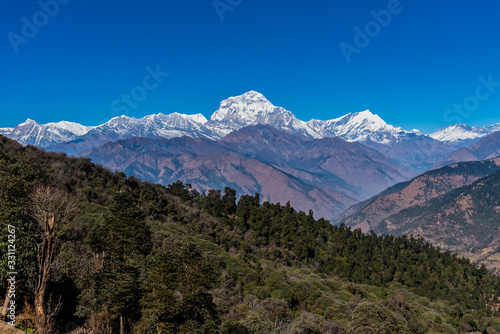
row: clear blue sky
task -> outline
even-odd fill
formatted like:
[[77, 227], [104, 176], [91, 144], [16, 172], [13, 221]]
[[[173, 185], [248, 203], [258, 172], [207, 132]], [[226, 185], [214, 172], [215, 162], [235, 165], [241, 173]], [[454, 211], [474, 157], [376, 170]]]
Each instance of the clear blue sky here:
[[[147, 97], [127, 114], [137, 117], [159, 112], [203, 113], [208, 118], [224, 98], [253, 90], [261, 92], [275, 104], [291, 110], [300, 119], [331, 119], [347, 113], [370, 109], [391, 124], [431, 131], [459, 120], [470, 125], [482, 125], [500, 122], [500, 87], [479, 89], [480, 99], [475, 98], [479, 75], [500, 83], [500, 1], [484, 0], [480, 2], [443, 0], [401, 0], [399, 7], [388, 1], [347, 0], [327, 1], [219, 0], [233, 10], [222, 13], [222, 21], [211, 0], [126, 0], [64, 0], [54, 17], [41, 13], [41, 5], [35, 0], [0, 0], [0, 127], [14, 126], [29, 118], [45, 123], [64, 119], [88, 125], [96, 125], [117, 115], [117, 111], [111, 107], [112, 102], [142, 85], [149, 66], [170, 74], [157, 86], [150, 80]], [[355, 46], [355, 27], [365, 30], [367, 24], [372, 30], [369, 45], [360, 47], [348, 63], [340, 47], [342, 42]], [[383, 27], [368, 23], [375, 20], [370, 11], [393, 10], [390, 22]], [[444, 117], [446, 111], [467, 99], [471, 111], [465, 117], [453, 112]], [[36, 34], [23, 27], [27, 23], [40, 25]]]

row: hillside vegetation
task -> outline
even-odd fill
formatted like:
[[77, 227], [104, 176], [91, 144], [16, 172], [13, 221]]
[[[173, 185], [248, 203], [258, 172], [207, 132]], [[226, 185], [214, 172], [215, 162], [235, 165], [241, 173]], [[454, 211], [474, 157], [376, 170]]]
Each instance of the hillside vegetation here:
[[[118, 333], [121, 326], [126, 333], [421, 333], [458, 333], [467, 332], [496, 333], [500, 331], [500, 320], [497, 316], [497, 302], [500, 295], [500, 279], [487, 273], [486, 267], [476, 267], [468, 260], [438, 249], [420, 239], [360, 233], [345, 226], [333, 226], [325, 219], [313, 219], [313, 213], [298, 212], [289, 205], [261, 203], [259, 196], [244, 195], [237, 202], [235, 190], [227, 188], [222, 192], [214, 189], [203, 195], [179, 182], [164, 187], [112, 172], [85, 159], [77, 159], [43, 151], [0, 137], [0, 216], [3, 232], [8, 224], [17, 228], [17, 262], [18, 272], [16, 289], [17, 325], [27, 330], [38, 326], [38, 333], [64, 333], [84, 323], [98, 333]], [[39, 246], [46, 240], [53, 241], [53, 258], [48, 260], [47, 287], [42, 296], [45, 323], [41, 326], [41, 311], [34, 307], [40, 299], [40, 258], [44, 248]], [[54, 229], [51, 239], [40, 231], [37, 212], [49, 212], [48, 204], [67, 212], [68, 219], [57, 219], [60, 215], [49, 216], [48, 225]], [[5, 283], [7, 278], [6, 239], [2, 238], [0, 278]], [[64, 199], [44, 205], [40, 188], [50, 194], [65, 194]], [[5, 296], [6, 286], [2, 283], [0, 292]], [[74, 212], [64, 208], [75, 206]]]
[[435, 245], [485, 265], [491, 272], [500, 273], [498, 242], [500, 238], [500, 171], [500, 157], [491, 160], [459, 163], [425, 173], [406, 183], [393, 187], [393, 192], [387, 192], [351, 210], [351, 214], [342, 220], [346, 225], [375, 231], [377, 233], [390, 233], [396, 235], [418, 235]]

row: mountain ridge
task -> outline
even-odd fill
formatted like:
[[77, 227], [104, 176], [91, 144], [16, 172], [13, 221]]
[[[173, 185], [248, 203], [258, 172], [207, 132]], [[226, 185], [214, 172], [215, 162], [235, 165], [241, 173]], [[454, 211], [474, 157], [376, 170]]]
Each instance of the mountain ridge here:
[[[314, 119], [306, 122], [299, 119], [290, 111], [273, 105], [264, 95], [255, 91], [250, 91], [241, 95], [227, 98], [221, 102], [219, 107], [208, 120], [201, 114], [189, 115], [177, 113], [166, 115], [161, 113], [149, 115], [139, 119], [126, 116], [117, 116], [105, 123], [94, 127], [85, 127], [76, 123], [67, 122], [51, 123], [42, 125], [30, 119], [11, 130], [10, 128], [0, 129], [0, 133], [18, 141], [24, 145], [30, 144], [54, 151], [75, 155], [87, 150], [96, 148], [108, 142], [136, 137], [151, 138], [172, 138], [186, 136], [194, 138], [222, 139], [231, 133], [247, 126], [260, 124], [269, 125], [291, 134], [296, 134], [315, 139], [339, 137], [349, 142], [357, 142], [378, 151], [416, 174], [430, 169], [463, 145], [479, 140], [481, 135], [486, 134], [497, 126], [480, 128], [454, 127], [459, 130], [452, 139], [458, 136], [460, 140], [450, 140], [453, 127], [445, 128], [444, 132], [427, 135], [417, 130], [407, 131], [400, 127], [387, 124], [381, 117], [368, 110], [349, 114], [325, 121]], [[471, 138], [471, 131], [475, 133]]]
[[488, 135], [500, 130], [500, 123], [487, 126], [477, 126], [471, 127], [465, 124], [454, 124], [436, 131], [428, 135], [431, 137], [438, 140], [449, 143], [461, 144], [461, 146], [467, 146], [480, 139]]
[[467, 147], [462, 147], [456, 151], [452, 153], [445, 159], [433, 167], [435, 168], [439, 168], [448, 164], [455, 163], [461, 161], [480, 161], [488, 159], [492, 159], [500, 156], [500, 131], [497, 131], [481, 138], [479, 141], [475, 142]]

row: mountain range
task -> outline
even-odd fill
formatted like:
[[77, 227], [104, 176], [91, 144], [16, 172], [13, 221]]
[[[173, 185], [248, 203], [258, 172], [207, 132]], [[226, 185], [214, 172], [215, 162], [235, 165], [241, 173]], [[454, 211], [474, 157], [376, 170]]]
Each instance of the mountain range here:
[[297, 119], [293, 113], [281, 107], [275, 106], [261, 94], [253, 91], [224, 100], [208, 121], [202, 114], [190, 115], [175, 113], [168, 115], [158, 114], [146, 116], [140, 119], [124, 116], [116, 117], [101, 125], [91, 127], [69, 122], [40, 124], [30, 119], [14, 128], [0, 128], [0, 133], [25, 145], [30, 144], [54, 151], [58, 151], [73, 155], [78, 154], [86, 150], [98, 147], [108, 142], [136, 137], [149, 138], [164, 138], [168, 139], [184, 136], [195, 138], [220, 139], [232, 132], [251, 125], [264, 124], [292, 134], [298, 134], [314, 139], [339, 137], [347, 141], [360, 143], [378, 151], [416, 174], [426, 171], [442, 161], [460, 147], [466, 146], [500, 129], [500, 124], [483, 127], [470, 127], [463, 125], [454, 125], [426, 135], [417, 130], [407, 131], [400, 127], [390, 125], [368, 110], [325, 121], [313, 119], [307, 122]]
[[335, 219], [352, 205], [365, 200], [389, 187], [432, 169], [460, 161], [474, 161], [500, 156], [499, 133], [500, 124], [482, 127], [470, 127], [458, 124], [450, 126], [428, 135], [416, 130], [409, 131], [386, 123], [383, 119], [368, 110], [349, 114], [334, 119], [302, 121], [290, 111], [274, 105], [260, 93], [251, 91], [242, 95], [229, 98], [221, 102], [219, 107], [207, 120], [202, 114], [188, 115], [179, 113], [150, 115], [139, 119], [122, 115], [98, 126], [86, 126], [66, 121], [42, 124], [30, 119], [14, 128], [0, 128], [0, 133], [25, 145], [34, 145], [48, 150], [87, 157], [109, 168], [120, 170], [145, 180], [166, 184], [179, 180], [191, 184], [201, 192], [211, 188], [220, 189], [229, 186], [237, 190], [239, 194], [261, 193], [264, 199], [273, 202], [289, 202], [302, 211], [314, 210], [315, 215]]

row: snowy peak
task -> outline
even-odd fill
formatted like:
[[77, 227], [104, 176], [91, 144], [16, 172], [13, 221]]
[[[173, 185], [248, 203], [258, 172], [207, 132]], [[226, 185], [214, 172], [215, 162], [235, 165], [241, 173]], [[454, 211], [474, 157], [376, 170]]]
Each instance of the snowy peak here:
[[18, 125], [18, 127], [29, 126], [41, 125], [39, 123], [34, 120], [33, 120], [29, 118], [26, 121]]
[[379, 143], [387, 143], [401, 135], [405, 135], [407, 132], [401, 128], [389, 125], [381, 118], [377, 114], [373, 114], [370, 110], [367, 110], [355, 113], [350, 113], [342, 117], [326, 121], [314, 120], [307, 122], [308, 126], [323, 137], [340, 137], [348, 141], [371, 141]]
[[437, 140], [451, 142], [462, 139], [473, 139], [477, 137], [472, 128], [464, 124], [454, 124], [439, 130], [430, 134], [429, 136]]
[[268, 99], [258, 92], [250, 91], [242, 95], [229, 98], [221, 102], [219, 109], [214, 113], [206, 125], [210, 130], [214, 132], [214, 136], [221, 138], [230, 133], [247, 126], [262, 124], [274, 127], [286, 132], [299, 134], [314, 138], [319, 138], [318, 134], [308, 127], [306, 123], [296, 118], [293, 113], [281, 107], [274, 106]]
[[381, 118], [380, 118], [378, 114], [373, 114], [370, 110], [367, 110], [353, 114], [351, 121], [356, 123], [359, 124], [366, 124], [367, 122], [378, 128], [384, 128], [388, 126], [388, 124]]
[[326, 122], [331, 124], [335, 124], [338, 126], [349, 125], [350, 128], [369, 127], [374, 130], [381, 129], [385, 129], [389, 126], [385, 121], [376, 114], [374, 114], [369, 110], [359, 112], [355, 113], [350, 113], [342, 117], [335, 119], [327, 121]]
[[258, 92], [251, 90], [239, 96], [233, 97], [228, 98], [226, 101], [231, 100], [238, 100], [243, 102], [244, 103], [249, 104], [256, 103], [271, 104], [271, 102], [262, 94]]
[[158, 122], [168, 122], [166, 123], [175, 122], [193, 122], [199, 124], [205, 124], [208, 120], [201, 114], [190, 115], [174, 112], [174, 113], [167, 115], [161, 113], [147, 116], [138, 121], [141, 122], [151, 120]]
[[134, 137], [153, 138], [172, 138], [186, 136], [196, 138], [203, 137], [212, 138], [211, 134], [203, 127], [207, 120], [202, 114], [189, 115], [177, 113], [167, 115], [159, 113], [145, 116], [139, 119], [133, 117], [123, 116], [116, 117], [92, 130], [80, 138], [82, 139], [88, 139], [95, 145], [104, 143], [110, 141], [126, 139]]
[[193, 115], [180, 114], [181, 116], [186, 118], [196, 123], [203, 124], [207, 123], [208, 121], [205, 116], [200, 113]]
[[258, 92], [252, 90], [250, 91], [238, 96], [230, 97], [227, 99], [221, 102], [221, 106], [227, 103], [228, 104], [237, 103], [249, 105], [256, 104], [262, 104], [260, 105], [266, 104], [270, 105], [274, 107], [270, 101], [262, 94]]
[[211, 116], [210, 120], [213, 122], [223, 122], [227, 121], [231, 122], [246, 123], [253, 122], [258, 119], [260, 119], [276, 112], [276, 109], [283, 109], [281, 108], [277, 108], [260, 93], [253, 91], [248, 92], [239, 96], [229, 98], [221, 102], [218, 110]]
[[78, 123], [65, 121], [59, 121], [61, 122], [53, 123], [47, 123], [46, 125], [52, 128], [57, 129], [65, 130], [79, 136], [83, 135], [95, 127], [89, 126], [84, 126]]
[[286, 132], [298, 134], [313, 138], [321, 138], [316, 132], [307, 126], [306, 122], [297, 119], [293, 113], [281, 107], [276, 107], [263, 95], [255, 91], [250, 91], [242, 95], [231, 97], [221, 102], [219, 109], [214, 113], [206, 125], [210, 130], [214, 132], [214, 136], [221, 138], [232, 132], [248, 126], [262, 124], [271, 126]]
[[137, 119], [134, 117], [130, 117], [124, 115], [120, 116], [114, 117], [105, 123], [98, 126], [93, 130], [95, 131], [99, 131], [99, 129], [104, 129], [115, 132], [121, 132], [119, 133], [126, 131], [128, 127], [136, 123]]
[[2, 135], [6, 136], [10, 134], [14, 129], [15, 128], [0, 128], [0, 135]]
[[26, 121], [20, 124], [9, 133], [8, 136], [24, 145], [33, 145], [45, 147], [63, 142], [70, 141], [86, 133], [92, 129], [92, 127], [83, 126], [77, 123], [63, 121], [56, 123], [41, 124], [31, 119], [27, 119]]
[[459, 144], [462, 146], [472, 143], [488, 135], [500, 130], [500, 123], [489, 126], [480, 127], [478, 126], [471, 127], [464, 124], [454, 124], [439, 130], [430, 134], [429, 136], [437, 140], [447, 143], [455, 144]]

